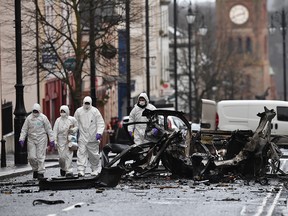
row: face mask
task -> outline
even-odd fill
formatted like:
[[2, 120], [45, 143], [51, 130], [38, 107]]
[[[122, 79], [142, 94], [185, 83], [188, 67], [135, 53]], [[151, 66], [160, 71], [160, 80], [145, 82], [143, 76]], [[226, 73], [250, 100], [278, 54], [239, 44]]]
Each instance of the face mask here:
[[145, 106], [146, 104], [146, 102], [144, 101], [139, 101], [139, 105], [141, 106]]
[[84, 104], [84, 109], [88, 110], [90, 107], [90, 105]]
[[66, 117], [66, 113], [60, 113], [61, 118], [62, 117]]
[[39, 115], [39, 113], [33, 113], [34, 118], [35, 117], [38, 117]]

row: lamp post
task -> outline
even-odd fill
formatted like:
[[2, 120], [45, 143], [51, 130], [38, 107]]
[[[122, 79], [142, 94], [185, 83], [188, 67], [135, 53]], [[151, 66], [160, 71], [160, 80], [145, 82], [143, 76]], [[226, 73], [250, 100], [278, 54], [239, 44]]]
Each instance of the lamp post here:
[[282, 39], [283, 57], [283, 87], [284, 99], [286, 102], [287, 98], [287, 92], [286, 81], [287, 83], [286, 76], [286, 33], [287, 29], [286, 14], [284, 8], [280, 11], [275, 12], [275, 14], [271, 16], [271, 25], [269, 29], [269, 32], [273, 34], [276, 30], [276, 25], [274, 24], [274, 20], [277, 19], [279, 20], [280, 28], [282, 35]]
[[149, 55], [150, 57], [149, 42], [149, 1], [147, 0], [145, 0], [145, 19], [146, 25], [145, 23], [146, 31], [146, 75], [147, 93], [148, 98], [150, 98], [150, 60]]
[[95, 106], [96, 106], [97, 101], [96, 92], [95, 82], [96, 74], [95, 76], [96, 71], [95, 58], [95, 52], [96, 48], [95, 41], [95, 8], [94, 1], [90, 1], [90, 5], [89, 24], [89, 28], [90, 26], [89, 32], [89, 36], [90, 54], [90, 94], [92, 101], [92, 105]]
[[39, 26], [38, 21], [39, 21], [38, 4], [38, 0], [35, 0], [35, 6], [36, 10], [35, 13], [36, 24], [35, 28], [36, 26], [36, 66], [37, 64], [36, 69], [37, 86], [37, 103], [40, 104], [40, 81], [39, 72], [40, 74], [39, 67], [40, 69], [39, 60]]
[[173, 7], [174, 13], [173, 11], [174, 15], [174, 45], [173, 49], [174, 53], [174, 79], [175, 85], [174, 83], [175, 95], [175, 110], [178, 111], [178, 89], [177, 72], [177, 13], [177, 0], [174, 0], [173, 5], [174, 3], [174, 9]]
[[[190, 2], [187, 15], [186, 14], [186, 18], [188, 25], [188, 59], [189, 79], [189, 91], [188, 95], [189, 111], [189, 120], [192, 121], [193, 117], [192, 106], [193, 92], [192, 88], [193, 80], [192, 59], [191, 53], [192, 29], [193, 24], [196, 19], [197, 23], [195, 23], [195, 28], [197, 28], [197, 33], [196, 35], [202, 36], [206, 35], [207, 31], [207, 27], [206, 27], [204, 19], [204, 15], [198, 11], [194, 13], [192, 9], [192, 5], [190, 0]], [[194, 88], [195, 96], [196, 100], [195, 100], [197, 103], [197, 93], [196, 88]], [[196, 65], [198, 61], [197, 53], [197, 51], [195, 55]], [[198, 18], [199, 14], [200, 15], [202, 16]], [[195, 35], [195, 39], [196, 41], [196, 37]], [[195, 66], [194, 69], [196, 68]]]
[[21, 129], [26, 117], [26, 112], [24, 104], [23, 91], [24, 85], [23, 87], [22, 80], [22, 47], [21, 24], [21, 0], [15, 0], [15, 28], [16, 50], [16, 83], [15, 87], [16, 91], [16, 103], [14, 113], [15, 116], [14, 121], [14, 144], [15, 148], [14, 159], [15, 164], [18, 165], [26, 164], [28, 163], [27, 156], [27, 147], [26, 143], [22, 149], [18, 142], [20, 135]]
[[189, 120], [192, 121], [192, 77], [191, 60], [191, 35], [192, 25], [195, 19], [195, 14], [193, 14], [191, 6], [191, 1], [190, 3], [186, 17], [188, 25], [188, 57], [189, 81], [189, 94], [188, 98], [189, 104]]
[[130, 50], [130, 0], [126, 0], [125, 8], [126, 12], [126, 67], [127, 75], [126, 73], [127, 85], [127, 114], [128, 116], [131, 110], [130, 100], [131, 96], [131, 74]]

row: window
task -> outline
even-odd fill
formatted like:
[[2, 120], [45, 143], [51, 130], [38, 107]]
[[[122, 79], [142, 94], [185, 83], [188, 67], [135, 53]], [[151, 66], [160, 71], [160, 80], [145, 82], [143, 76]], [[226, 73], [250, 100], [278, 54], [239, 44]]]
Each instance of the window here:
[[136, 80], [131, 80], [130, 83], [130, 91], [133, 92], [135, 91], [135, 88]]
[[242, 42], [242, 38], [240, 37], [238, 37], [237, 42], [237, 51], [238, 53], [242, 53], [243, 51]]
[[233, 52], [233, 38], [231, 37], [229, 37], [228, 42], [228, 51], [229, 53]]
[[253, 51], [252, 46], [252, 42], [250, 37], [247, 37], [246, 40], [246, 52], [248, 53], [252, 53]]
[[288, 107], [282, 107], [278, 106], [277, 109], [277, 120], [282, 121], [288, 121]]

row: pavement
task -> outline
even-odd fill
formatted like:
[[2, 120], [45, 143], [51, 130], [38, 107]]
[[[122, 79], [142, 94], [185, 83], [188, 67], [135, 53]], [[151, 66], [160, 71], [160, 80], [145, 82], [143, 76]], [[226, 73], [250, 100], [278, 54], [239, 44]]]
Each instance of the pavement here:
[[[5, 162], [3, 159], [3, 165], [1, 162], [0, 175], [0, 179], [18, 176], [20, 174], [25, 174], [32, 173], [32, 169], [29, 163], [27, 164], [15, 165], [14, 160], [14, 154], [10, 153], [12, 154], [6, 154], [6, 165], [5, 167]], [[57, 153], [58, 152], [54, 153], [47, 153], [45, 162], [45, 166], [46, 168], [51, 167], [55, 167], [59, 166], [58, 157], [59, 157]]]

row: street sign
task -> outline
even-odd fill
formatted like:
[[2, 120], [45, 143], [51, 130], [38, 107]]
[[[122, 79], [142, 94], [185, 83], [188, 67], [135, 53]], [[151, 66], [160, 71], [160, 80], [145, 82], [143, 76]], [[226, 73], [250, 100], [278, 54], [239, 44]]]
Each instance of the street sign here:
[[64, 67], [65, 69], [70, 71], [74, 71], [76, 66], [76, 59], [71, 57], [69, 58], [67, 58], [64, 62]]
[[44, 67], [48, 69], [52, 69], [55, 68], [55, 67], [57, 63], [57, 59], [58, 61], [56, 53], [54, 52], [52, 46], [49, 44], [45, 44], [47, 45], [43, 45], [42, 50], [42, 63]]

